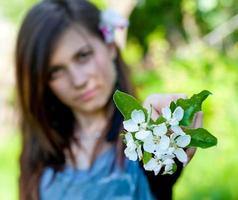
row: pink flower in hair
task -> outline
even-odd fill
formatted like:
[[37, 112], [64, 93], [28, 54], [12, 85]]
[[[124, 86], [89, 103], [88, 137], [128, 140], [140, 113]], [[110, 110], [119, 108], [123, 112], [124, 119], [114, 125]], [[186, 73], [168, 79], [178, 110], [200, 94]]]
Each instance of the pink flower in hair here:
[[108, 43], [110, 43], [114, 41], [115, 35], [115, 29], [120, 28], [118, 29], [123, 29], [127, 27], [129, 24], [128, 20], [124, 18], [114, 11], [110, 9], [107, 10], [103, 11], [102, 10], [101, 15], [99, 29], [100, 29], [104, 36], [105, 41]]

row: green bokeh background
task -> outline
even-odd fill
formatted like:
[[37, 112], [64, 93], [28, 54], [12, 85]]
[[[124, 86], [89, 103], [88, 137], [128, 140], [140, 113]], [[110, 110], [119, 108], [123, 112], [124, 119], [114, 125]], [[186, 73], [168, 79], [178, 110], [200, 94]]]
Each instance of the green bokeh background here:
[[[204, 89], [210, 90], [214, 94], [208, 98], [203, 106], [204, 116], [204, 127], [218, 138], [218, 146], [205, 150], [199, 149], [192, 161], [186, 168], [174, 188], [174, 200], [221, 200], [238, 199], [237, 183], [238, 171], [238, 156], [237, 152], [238, 136], [238, 44], [238, 33], [237, 29], [227, 36], [217, 45], [209, 45], [202, 41], [205, 35], [216, 29], [221, 24], [227, 21], [238, 13], [238, 4], [236, 0], [190, 0], [172, 1], [146, 0], [140, 2], [131, 15], [127, 46], [123, 51], [123, 57], [130, 66], [134, 83], [140, 99], [144, 100], [150, 93], [184, 93], [189, 96]], [[20, 140], [17, 128], [12, 128], [10, 133], [5, 133], [10, 137], [4, 137], [4, 141], [0, 141], [0, 199], [6, 200], [17, 199], [18, 195], [17, 181], [18, 177], [18, 158], [20, 150]], [[32, 0], [5, 0], [0, 2], [0, 18], [14, 25], [17, 30], [25, 13], [36, 1]], [[187, 27], [186, 15], [197, 23], [195, 28]], [[106, 3], [102, 1], [94, 0], [100, 7], [106, 7]], [[14, 103], [14, 95], [10, 95], [9, 104]], [[147, 23], [142, 23], [144, 19]], [[141, 31], [137, 31], [139, 27]]]

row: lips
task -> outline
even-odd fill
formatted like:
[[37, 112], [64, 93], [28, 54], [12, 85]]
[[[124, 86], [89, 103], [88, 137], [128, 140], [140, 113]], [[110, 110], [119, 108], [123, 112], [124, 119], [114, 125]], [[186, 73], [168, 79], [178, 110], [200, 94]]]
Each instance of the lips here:
[[76, 97], [76, 100], [87, 101], [93, 98], [94, 97], [95, 97], [97, 90], [96, 89], [93, 89], [89, 90], [80, 95], [77, 99]]

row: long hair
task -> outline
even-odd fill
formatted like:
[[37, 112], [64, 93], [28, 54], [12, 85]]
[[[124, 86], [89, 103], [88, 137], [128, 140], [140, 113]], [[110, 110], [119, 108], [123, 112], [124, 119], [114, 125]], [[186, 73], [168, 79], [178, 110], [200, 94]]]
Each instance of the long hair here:
[[[48, 81], [49, 79], [47, 71], [50, 57], [57, 41], [61, 34], [73, 24], [78, 24], [83, 27], [88, 31], [104, 41], [103, 36], [99, 29], [100, 11], [93, 5], [85, 0], [45, 0], [32, 8], [26, 16], [23, 22], [18, 35], [16, 47], [16, 71], [17, 89], [20, 112], [20, 121], [22, 136], [22, 149], [20, 157], [20, 167], [19, 188], [21, 200], [35, 200], [39, 199], [39, 186], [40, 178], [44, 168], [48, 166], [52, 167], [56, 172], [63, 169], [65, 162], [65, 151], [69, 152], [70, 157], [75, 164], [75, 160], [70, 145], [73, 140], [73, 128], [75, 121], [74, 115], [70, 109], [58, 100], [48, 87]], [[126, 66], [117, 47], [117, 56], [115, 60], [116, 69], [118, 75], [115, 89], [119, 89], [127, 92], [132, 93], [132, 87], [128, 79], [128, 71]], [[118, 133], [121, 127], [122, 121], [121, 115], [112, 103], [111, 97], [108, 103], [113, 108], [111, 118], [107, 128], [106, 140], [111, 141], [116, 141], [119, 145]]]

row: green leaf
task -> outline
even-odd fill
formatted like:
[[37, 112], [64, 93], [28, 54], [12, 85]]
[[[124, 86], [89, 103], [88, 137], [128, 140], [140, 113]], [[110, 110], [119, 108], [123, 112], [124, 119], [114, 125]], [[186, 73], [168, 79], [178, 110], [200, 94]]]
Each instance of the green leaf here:
[[173, 173], [177, 171], [177, 166], [175, 162], [172, 167], [172, 169]]
[[143, 163], [144, 165], [147, 164], [152, 157], [152, 154], [148, 152], [144, 151], [143, 154]]
[[120, 137], [122, 137], [122, 141], [125, 145], [126, 143], [126, 141], [125, 136], [126, 132], [122, 131], [120, 134]]
[[169, 106], [172, 113], [173, 113], [176, 108], [177, 107], [175, 102], [173, 100], [170, 104], [170, 106]]
[[142, 110], [147, 118], [147, 110], [143, 107], [141, 105], [134, 97], [126, 93], [122, 92], [118, 90], [117, 89], [113, 96], [113, 100], [115, 104], [124, 117], [125, 120], [127, 120], [131, 118], [131, 114], [133, 110]]
[[155, 122], [155, 124], [158, 124], [156, 125], [166, 122], [166, 120], [163, 116], [159, 116]]
[[[203, 91], [197, 94], [195, 94], [189, 99], [183, 99], [181, 98], [176, 101], [176, 106], [181, 106], [184, 110], [184, 116], [182, 120], [180, 121], [180, 125], [186, 126], [190, 126], [193, 120], [193, 118], [196, 112], [201, 111], [202, 104], [205, 99], [211, 94], [212, 94], [211, 92], [207, 90], [203, 90]], [[173, 107], [175, 106], [173, 105], [172, 105]]]
[[198, 129], [184, 129], [185, 133], [191, 136], [191, 141], [189, 145], [190, 147], [194, 147], [207, 148], [217, 145], [217, 138], [210, 133], [205, 129], [201, 128], [196, 128]]

